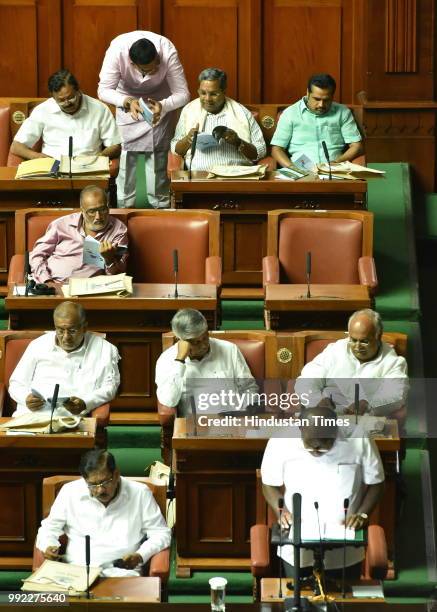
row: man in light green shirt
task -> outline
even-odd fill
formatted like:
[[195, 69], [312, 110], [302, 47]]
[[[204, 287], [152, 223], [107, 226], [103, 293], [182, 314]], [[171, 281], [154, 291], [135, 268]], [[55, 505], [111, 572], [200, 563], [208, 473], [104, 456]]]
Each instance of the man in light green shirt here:
[[336, 85], [335, 79], [327, 74], [312, 75], [308, 82], [307, 95], [284, 111], [280, 118], [275, 132], [271, 141], [273, 158], [283, 167], [291, 167], [290, 157], [295, 162], [303, 154], [315, 164], [326, 162], [322, 141], [326, 143], [331, 162], [350, 161], [363, 153], [362, 139], [350, 109], [343, 105], [333, 101]]

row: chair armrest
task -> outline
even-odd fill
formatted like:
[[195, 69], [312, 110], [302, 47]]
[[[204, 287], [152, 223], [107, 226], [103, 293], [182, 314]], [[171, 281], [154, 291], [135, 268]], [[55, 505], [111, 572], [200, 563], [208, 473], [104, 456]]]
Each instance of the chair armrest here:
[[206, 258], [205, 263], [205, 284], [212, 284], [220, 287], [222, 283], [222, 262], [221, 257], [217, 256], [211, 256]]
[[0, 418], [3, 414], [5, 404], [5, 400], [6, 390], [4, 383], [0, 383]]
[[184, 165], [184, 158], [174, 153], [170, 152], [168, 154], [167, 173], [170, 178], [170, 176], [172, 171], [182, 170]]
[[267, 575], [270, 568], [270, 530], [268, 526], [263, 524], [259, 524], [251, 527], [250, 532], [250, 537], [251, 571], [253, 576], [260, 577]]
[[267, 256], [262, 259], [263, 282], [263, 286], [270, 284], [279, 284], [280, 280], [279, 265], [279, 259], [275, 256]]
[[358, 263], [358, 269], [360, 284], [368, 287], [371, 295], [373, 295], [377, 292], [378, 282], [375, 264], [373, 257], [367, 256], [363, 257], [360, 257]]
[[40, 567], [44, 561], [45, 560], [43, 552], [35, 546], [34, 547], [33, 552], [32, 567], [32, 571], [34, 571]]
[[158, 413], [159, 422], [162, 427], [166, 427], [173, 426], [176, 417], [177, 411], [176, 407], [169, 407], [162, 404], [158, 401], [157, 403]]
[[366, 570], [371, 578], [381, 580], [386, 577], [388, 568], [387, 549], [385, 534], [383, 528], [378, 525], [369, 525], [368, 530], [368, 540], [366, 556]]
[[110, 404], [106, 403], [96, 408], [91, 412], [91, 416], [97, 420], [97, 428], [102, 429], [106, 428], [109, 424], [110, 414]]
[[119, 170], [119, 162], [120, 162], [119, 158], [112, 158], [114, 159], [110, 159], [109, 166], [110, 177], [116, 178], [118, 176]]
[[161, 551], [153, 556], [150, 561], [149, 576], [158, 577], [161, 579], [161, 582], [166, 583], [168, 579], [170, 570], [170, 547]]
[[24, 254], [16, 254], [12, 256], [9, 267], [8, 278], [8, 285], [13, 284], [24, 284]]

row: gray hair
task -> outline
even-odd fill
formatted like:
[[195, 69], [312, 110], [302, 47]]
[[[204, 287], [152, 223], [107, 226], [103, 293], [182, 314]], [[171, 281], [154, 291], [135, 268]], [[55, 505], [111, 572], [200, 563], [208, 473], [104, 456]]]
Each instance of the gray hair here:
[[58, 305], [55, 309], [53, 313], [53, 319], [55, 320], [66, 316], [73, 315], [77, 317], [81, 324], [85, 324], [87, 322], [86, 311], [80, 303], [69, 301], [65, 301]]
[[383, 322], [380, 314], [372, 309], [363, 309], [353, 313], [350, 317], [348, 321], [348, 329], [355, 318], [362, 315], [367, 317], [371, 321], [375, 328], [376, 332], [378, 336], [382, 335], [383, 331]]
[[227, 84], [227, 75], [224, 71], [217, 68], [206, 68], [200, 73], [198, 78], [199, 82], [205, 81], [209, 81], [218, 80], [219, 82], [220, 88], [223, 92], [226, 88]]
[[106, 190], [98, 186], [94, 185], [87, 185], [80, 193], [80, 205], [82, 208], [84, 198], [85, 198], [87, 194], [92, 193], [96, 193], [101, 195], [106, 205], [108, 205], [109, 201], [109, 195]]
[[172, 318], [171, 325], [172, 330], [175, 336], [182, 340], [187, 340], [195, 338], [203, 334], [208, 328], [207, 322], [203, 314], [197, 310], [188, 308], [179, 310]]

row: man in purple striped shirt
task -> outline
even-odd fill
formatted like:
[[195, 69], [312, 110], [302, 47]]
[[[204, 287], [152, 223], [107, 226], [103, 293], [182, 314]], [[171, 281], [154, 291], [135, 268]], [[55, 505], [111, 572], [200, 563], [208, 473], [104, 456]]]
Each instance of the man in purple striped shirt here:
[[[33, 277], [36, 282], [63, 282], [72, 277], [88, 277], [104, 274], [111, 275], [125, 272], [128, 255], [127, 248], [122, 251], [117, 247], [128, 247], [127, 226], [116, 218], [109, 215], [108, 197], [104, 190], [96, 186], [88, 186], [80, 193], [80, 213], [75, 213], [55, 219], [48, 227], [46, 233], [36, 241], [29, 260]], [[84, 242], [87, 235], [100, 242], [99, 251], [103, 259], [102, 266], [89, 264], [84, 262]]]

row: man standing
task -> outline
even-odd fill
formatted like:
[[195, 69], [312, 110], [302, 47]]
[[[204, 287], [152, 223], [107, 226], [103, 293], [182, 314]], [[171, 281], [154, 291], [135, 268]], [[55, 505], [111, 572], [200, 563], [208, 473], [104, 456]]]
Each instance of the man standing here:
[[260, 127], [249, 110], [234, 100], [226, 96], [227, 76], [225, 72], [216, 68], [207, 68], [199, 74], [199, 98], [191, 102], [183, 108], [171, 145], [173, 151], [190, 163], [193, 135], [196, 130], [201, 134], [213, 134], [214, 128], [225, 128], [217, 137], [217, 146], [202, 150], [198, 145], [191, 166], [191, 170], [210, 170], [213, 165], [249, 165], [266, 155], [266, 149], [265, 142]]
[[[148, 31], [136, 31], [120, 35], [112, 41], [106, 53], [100, 74], [98, 93], [100, 99], [117, 107], [116, 119], [122, 136], [123, 151], [117, 183], [119, 207], [134, 207], [136, 195], [136, 174], [137, 154], [141, 152], [145, 153], [145, 166], [148, 203], [157, 208], [169, 207], [169, 184], [167, 174], [167, 157], [173, 130], [173, 111], [187, 103], [190, 98], [184, 72], [175, 47], [167, 38]], [[140, 98], [146, 103], [153, 114], [151, 125], [141, 115]]]
[[309, 78], [306, 96], [285, 110], [281, 115], [275, 132], [271, 141], [273, 158], [283, 167], [291, 167], [290, 157], [294, 163], [304, 154], [314, 165], [326, 162], [322, 141], [326, 143], [330, 161], [335, 162], [350, 161], [363, 153], [362, 139], [350, 109], [343, 105], [333, 101], [336, 83], [332, 76], [325, 74], [316, 74]]
[[[52, 97], [35, 107], [31, 114], [24, 122], [18, 131], [11, 146], [11, 153], [25, 159], [32, 159], [49, 156], [59, 160], [62, 155], [69, 155], [69, 137], [73, 137], [73, 155], [100, 155], [109, 157], [110, 159], [119, 157], [121, 152], [120, 137], [114, 118], [108, 107], [97, 100], [82, 93], [77, 80], [69, 70], [63, 69], [51, 75], [48, 81], [48, 88]], [[41, 152], [34, 151], [32, 147], [41, 139], [42, 141]]]

